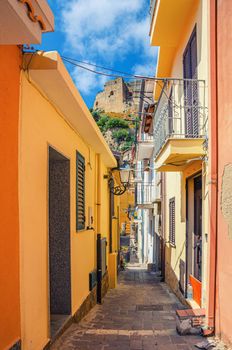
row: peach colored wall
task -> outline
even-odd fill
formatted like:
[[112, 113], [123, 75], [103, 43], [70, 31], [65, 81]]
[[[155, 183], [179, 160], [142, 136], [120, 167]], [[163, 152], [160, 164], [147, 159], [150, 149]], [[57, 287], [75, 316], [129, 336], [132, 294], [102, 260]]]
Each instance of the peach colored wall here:
[[[181, 258], [184, 262], [186, 260], [185, 251], [185, 233], [186, 229], [185, 212], [185, 183], [184, 179], [201, 170], [202, 165], [198, 165], [195, 170], [193, 168], [190, 173], [182, 174], [179, 172], [166, 172], [166, 179], [166, 238], [168, 241], [169, 235], [169, 198], [176, 197], [176, 247], [168, 247], [167, 249], [166, 260], [170, 269], [170, 275], [175, 283], [176, 287], [172, 284], [173, 288], [179, 288], [178, 284], [179, 274], [179, 263]], [[196, 1], [192, 12], [187, 21], [173, 60], [170, 77], [183, 78], [183, 55], [195, 25], [197, 26], [197, 46], [198, 64], [197, 68], [198, 72], [198, 79], [202, 79], [206, 81], [206, 89], [208, 86], [208, 9], [207, 1], [202, 0], [200, 1]], [[208, 245], [204, 233], [208, 233], [208, 205], [207, 184], [207, 180], [203, 177], [203, 189], [204, 193], [203, 208], [203, 225], [202, 229], [203, 233], [203, 265], [202, 304], [205, 305], [206, 301], [207, 269], [207, 251]], [[203, 168], [206, 178], [208, 173], [208, 169]], [[206, 106], [208, 105], [208, 101], [206, 99]], [[168, 280], [168, 275], [166, 272], [166, 276]]]
[[19, 227], [18, 204], [18, 129], [20, 72], [21, 58], [21, 52], [17, 46], [0, 46], [0, 64], [1, 68], [0, 81], [0, 104], [1, 108], [0, 123], [0, 170], [0, 191], [1, 195], [0, 210], [1, 233], [0, 246], [0, 311], [0, 349], [7, 349], [20, 338], [19, 274]]
[[216, 332], [221, 335], [225, 341], [232, 343], [232, 304], [231, 300], [232, 288], [232, 238], [231, 233], [232, 211], [232, 151], [232, 91], [231, 87], [232, 71], [232, 46], [231, 48], [232, 36], [231, 26], [232, 20], [232, 4], [231, 0], [225, 0], [221, 1], [217, 1], [218, 35], [218, 65], [217, 63], [218, 71], [218, 161], [219, 190], [218, 203], [218, 241], [217, 272], [217, 298], [216, 321]]

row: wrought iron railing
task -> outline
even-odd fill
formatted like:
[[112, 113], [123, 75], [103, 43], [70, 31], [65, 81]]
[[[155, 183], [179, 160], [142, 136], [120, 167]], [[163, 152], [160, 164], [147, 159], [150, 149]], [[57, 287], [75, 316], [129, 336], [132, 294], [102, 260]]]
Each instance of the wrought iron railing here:
[[148, 142], [148, 143], [153, 141], [154, 140], [154, 136], [146, 133], [143, 133], [139, 135], [138, 138], [138, 142], [144, 142], [144, 143]]
[[206, 95], [205, 81], [201, 80], [179, 79], [167, 79], [162, 82], [158, 83], [157, 88], [160, 88], [160, 95], [154, 115], [154, 134], [155, 156], [157, 156], [168, 139], [173, 138], [206, 138], [207, 134], [207, 118]]
[[136, 204], [139, 205], [148, 204], [152, 204], [153, 200], [153, 199], [155, 196], [155, 187], [154, 183], [139, 183], [137, 184], [136, 185]]

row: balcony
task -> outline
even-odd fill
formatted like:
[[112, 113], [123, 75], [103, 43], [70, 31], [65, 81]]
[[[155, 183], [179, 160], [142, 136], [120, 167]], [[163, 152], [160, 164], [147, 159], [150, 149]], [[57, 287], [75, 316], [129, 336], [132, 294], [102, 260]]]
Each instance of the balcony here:
[[153, 135], [149, 135], [144, 133], [140, 139], [138, 140], [137, 151], [136, 160], [139, 161], [146, 159], [150, 159], [153, 155], [154, 149], [154, 139]]
[[164, 81], [154, 116], [155, 169], [159, 171], [182, 171], [194, 160], [200, 160], [206, 155], [207, 125], [207, 116], [205, 82], [201, 80], [177, 79], [168, 79]]
[[159, 181], [157, 181], [158, 175], [162, 174], [158, 172], [156, 174], [156, 178], [153, 185], [154, 189], [152, 191], [152, 202], [157, 204], [161, 203], [161, 182]]
[[193, 17], [199, 2], [195, 0], [150, 0], [150, 7], [151, 18], [150, 29], [150, 42], [151, 46], [159, 46], [159, 63], [158, 61], [156, 76], [159, 77], [166, 77], [170, 76], [172, 69], [172, 64], [179, 45], [182, 40], [183, 33], [186, 33], [187, 27], [186, 27]]
[[155, 196], [155, 187], [153, 183], [151, 182], [143, 182], [141, 183], [137, 183], [136, 186], [136, 205], [141, 209], [151, 209], [154, 207], [153, 203], [153, 199]]
[[150, 23], [150, 27], [151, 45], [157, 46], [161, 46], [165, 45], [167, 47], [173, 48], [177, 47], [183, 32], [183, 28], [185, 28], [186, 22], [191, 16], [196, 6], [196, 0], [167, 0], [163, 1], [157, 0], [150, 0], [150, 16], [151, 20]]

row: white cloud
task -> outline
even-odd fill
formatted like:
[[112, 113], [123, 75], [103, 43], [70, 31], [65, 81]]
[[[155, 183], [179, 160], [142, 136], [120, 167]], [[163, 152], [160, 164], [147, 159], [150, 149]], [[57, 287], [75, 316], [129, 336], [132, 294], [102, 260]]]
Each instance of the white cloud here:
[[85, 94], [88, 94], [98, 87], [99, 91], [103, 86], [106, 81], [108, 80], [106, 76], [102, 76], [100, 75], [94, 74], [86, 70], [82, 69], [78, 67], [75, 67], [72, 73], [73, 78], [81, 92]]
[[[150, 47], [149, 38], [149, 25], [150, 21], [148, 13], [148, 0], [71, 0], [67, 5], [67, 2], [61, 6], [61, 16], [62, 30], [65, 34], [66, 39], [65, 48], [71, 57], [76, 57], [93, 62], [97, 62], [109, 66], [117, 65], [130, 55], [137, 55], [137, 60], [142, 62], [131, 70], [141, 72], [143, 63], [146, 63], [146, 72], [152, 72], [152, 64], [155, 64], [155, 49]], [[92, 90], [102, 84], [102, 78], [76, 68], [74, 71], [74, 79], [82, 92], [87, 93], [88, 89]], [[155, 67], [152, 74], [154, 76]]]
[[133, 73], [136, 75], [143, 76], [147, 76], [145, 77], [151, 76], [151, 77], [155, 75], [155, 67], [154, 63], [152, 64], [153, 63], [144, 62], [144, 64], [138, 64], [133, 67]]

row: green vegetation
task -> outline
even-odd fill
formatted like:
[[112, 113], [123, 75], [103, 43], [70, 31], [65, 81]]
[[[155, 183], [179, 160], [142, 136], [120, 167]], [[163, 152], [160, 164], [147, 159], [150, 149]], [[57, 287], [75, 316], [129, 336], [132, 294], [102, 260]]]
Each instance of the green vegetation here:
[[122, 129], [124, 130], [117, 130], [112, 132], [112, 137], [118, 141], [116, 142], [126, 141], [128, 142], [133, 141], [133, 137], [131, 133], [130, 134], [130, 130], [126, 130]]
[[[107, 132], [107, 137], [106, 139], [110, 146], [112, 150], [118, 150], [123, 151], [131, 148], [134, 142], [135, 124], [129, 120], [122, 119], [122, 116], [119, 117], [108, 115], [106, 113], [99, 111], [90, 110], [93, 116], [93, 117], [102, 133], [106, 137]], [[129, 118], [125, 114], [125, 117]]]

